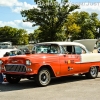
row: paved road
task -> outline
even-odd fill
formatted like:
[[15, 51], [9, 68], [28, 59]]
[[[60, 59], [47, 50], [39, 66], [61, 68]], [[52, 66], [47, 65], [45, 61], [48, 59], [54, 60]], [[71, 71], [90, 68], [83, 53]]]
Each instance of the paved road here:
[[55, 79], [52, 80], [49, 86], [45, 87], [37, 87], [33, 81], [25, 80], [21, 80], [21, 82], [20, 83], [15, 85], [16, 84], [0, 84], [0, 100], [100, 100], [100, 73], [98, 77], [99, 78], [93, 79], [86, 79], [85, 76], [80, 76], [66, 77]]

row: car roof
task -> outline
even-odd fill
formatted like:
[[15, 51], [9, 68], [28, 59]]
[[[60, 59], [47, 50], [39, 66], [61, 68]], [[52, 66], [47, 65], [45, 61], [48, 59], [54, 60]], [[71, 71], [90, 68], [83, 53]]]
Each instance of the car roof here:
[[76, 42], [42, 42], [40, 43], [36, 43], [39, 44], [52, 44], [65, 45], [75, 45], [80, 46], [84, 48], [86, 48], [83, 44]]

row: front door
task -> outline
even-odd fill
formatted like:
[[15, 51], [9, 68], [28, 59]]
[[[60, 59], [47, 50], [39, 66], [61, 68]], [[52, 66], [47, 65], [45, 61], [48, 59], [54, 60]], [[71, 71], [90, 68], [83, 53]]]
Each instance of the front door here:
[[77, 62], [80, 62], [80, 55], [74, 54], [62, 54], [61, 56], [60, 54], [60, 58], [61, 70], [61, 74], [62, 76], [76, 74], [74, 73], [79, 73], [80, 71], [80, 64]]
[[63, 50], [67, 52], [65, 54], [61, 54], [60, 57], [61, 70], [61, 74], [62, 76], [75, 74], [80, 73], [81, 73], [81, 64], [79, 63], [81, 60], [81, 55], [82, 53], [86, 53], [86, 51], [81, 47], [76, 45], [72, 46], [73, 45], [69, 45], [61, 47], [65, 49]]

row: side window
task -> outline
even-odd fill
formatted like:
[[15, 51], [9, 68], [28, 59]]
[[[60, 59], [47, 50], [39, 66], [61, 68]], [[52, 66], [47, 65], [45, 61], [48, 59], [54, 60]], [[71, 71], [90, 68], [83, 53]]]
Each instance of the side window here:
[[73, 46], [69, 46], [71, 45], [67, 46], [66, 45], [66, 50], [69, 54], [73, 54]]
[[79, 46], [75, 46], [75, 53], [78, 54], [85, 54], [86, 52], [84, 49]]
[[62, 47], [66, 53], [71, 54], [75, 54], [74, 49], [75, 48], [71, 45], [66, 45], [62, 46]]

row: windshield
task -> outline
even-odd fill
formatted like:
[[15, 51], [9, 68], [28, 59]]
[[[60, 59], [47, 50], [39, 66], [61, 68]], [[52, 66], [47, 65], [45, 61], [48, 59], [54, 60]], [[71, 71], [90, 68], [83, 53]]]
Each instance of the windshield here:
[[54, 44], [38, 44], [34, 46], [32, 50], [32, 53], [54, 53], [52, 54], [60, 53], [60, 49], [58, 45]]

